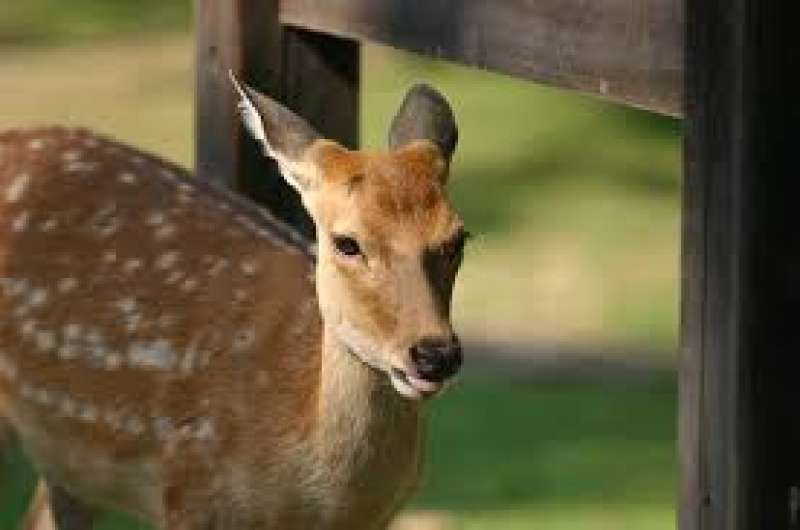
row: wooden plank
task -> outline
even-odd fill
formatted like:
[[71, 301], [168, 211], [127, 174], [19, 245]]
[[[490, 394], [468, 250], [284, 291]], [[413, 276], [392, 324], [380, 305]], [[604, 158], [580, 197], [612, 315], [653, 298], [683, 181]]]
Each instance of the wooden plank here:
[[[260, 0], [195, 0], [196, 54], [196, 151], [195, 155], [197, 175], [241, 190], [246, 162], [241, 153], [244, 134], [234, 111], [236, 100], [226, 73], [231, 70], [247, 81], [262, 87], [280, 87], [282, 71], [281, 32], [277, 20], [276, 6]], [[270, 94], [280, 96], [280, 90], [272, 89]]]
[[793, 143], [793, 126], [800, 118], [800, 107], [790, 84], [785, 83], [785, 73], [800, 68], [800, 57], [794, 45], [791, 4], [743, 0], [700, 0], [687, 3], [686, 58], [686, 120], [683, 255], [683, 291], [680, 433], [681, 486], [679, 524], [681, 530], [752, 530], [770, 528], [798, 528], [800, 505], [800, 427], [795, 409], [800, 397], [797, 375], [800, 371], [800, 328], [795, 321], [800, 308], [800, 242], [796, 222], [795, 184], [799, 153]]
[[597, 94], [605, 98], [671, 115], [680, 115], [682, 96], [682, 36], [683, 6], [680, 0], [507, 0], [500, 2], [488, 2], [481, 0], [282, 0], [280, 16], [282, 22], [323, 32], [361, 39], [369, 39], [416, 52], [557, 86]]
[[267, 206], [280, 217], [292, 223], [307, 235], [313, 236], [313, 228], [301, 206], [295, 192], [283, 182], [274, 163], [267, 161], [241, 127], [234, 109], [236, 100], [226, 73], [231, 69], [245, 82], [280, 101], [307, 119], [324, 135], [350, 146], [358, 144], [358, 100], [360, 57], [358, 44], [350, 40], [286, 28], [278, 23], [278, 3], [274, 0], [195, 0], [197, 46], [196, 51], [196, 168], [198, 176], [227, 184]]

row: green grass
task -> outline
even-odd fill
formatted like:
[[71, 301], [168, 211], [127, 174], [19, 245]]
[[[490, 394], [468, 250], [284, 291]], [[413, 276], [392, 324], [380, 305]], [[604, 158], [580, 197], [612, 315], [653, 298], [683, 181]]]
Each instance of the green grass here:
[[71, 42], [124, 37], [131, 35], [154, 34], [166, 32], [186, 32], [190, 29], [191, 17], [191, 0], [29, 0], [20, 1], [8, 0], [3, 2], [0, 20], [0, 45], [41, 45]]
[[[423, 486], [411, 508], [449, 512], [466, 530], [563, 529], [665, 529], [674, 527], [674, 441], [675, 386], [671, 379], [657, 378], [646, 381], [621, 381], [605, 384], [577, 381], [512, 383], [488, 376], [468, 376], [461, 385], [433, 404], [429, 420], [429, 446]], [[0, 514], [19, 513], [22, 488], [8, 488], [9, 478], [0, 491], [15, 491], [13, 500], [0, 499]], [[136, 525], [117, 517], [105, 520], [103, 530], [132, 530]], [[15, 458], [14, 465], [15, 480], [30, 486], [29, 471]], [[11, 529], [8, 515], [0, 520], [0, 530]]]

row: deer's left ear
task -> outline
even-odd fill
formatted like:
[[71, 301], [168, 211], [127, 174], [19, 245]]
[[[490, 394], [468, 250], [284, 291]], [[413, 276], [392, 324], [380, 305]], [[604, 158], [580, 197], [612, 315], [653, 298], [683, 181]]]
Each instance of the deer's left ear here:
[[244, 125], [250, 134], [261, 146], [263, 153], [277, 162], [282, 175], [289, 185], [302, 194], [315, 186], [316, 182], [319, 178], [317, 166], [305, 157], [310, 147], [322, 137], [303, 119], [279, 103], [247, 86], [238, 82], [233, 73], [229, 72], [231, 81], [240, 98], [237, 107]]
[[426, 140], [437, 146], [448, 165], [458, 142], [458, 131], [454, 114], [450, 105], [445, 97], [435, 89], [425, 84], [419, 84], [412, 87], [407, 93], [397, 113], [392, 122], [389, 133], [389, 145], [391, 150], [397, 150], [417, 140]]

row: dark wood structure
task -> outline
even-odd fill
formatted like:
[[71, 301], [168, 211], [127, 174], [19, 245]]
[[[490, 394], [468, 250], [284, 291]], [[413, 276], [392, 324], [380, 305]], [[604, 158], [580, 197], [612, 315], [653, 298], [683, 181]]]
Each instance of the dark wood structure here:
[[793, 223], [795, 150], [790, 127], [800, 121], [800, 108], [787, 74], [800, 66], [800, 49], [790, 41], [792, 2], [758, 0], [668, 0], [506, 0], [497, 3], [474, 0], [197, 0], [197, 169], [200, 176], [225, 182], [261, 202], [310, 234], [310, 226], [293, 196], [276, 177], [264, 179], [265, 165], [238, 125], [226, 72], [230, 68], [243, 79], [295, 109], [325, 134], [351, 146], [358, 143], [359, 40], [370, 39], [428, 55], [594, 94], [618, 102], [685, 118], [682, 320], [679, 433], [680, 480], [679, 523], [680, 530], [800, 529], [800, 420], [795, 419], [794, 404], [800, 404], [800, 326], [792, 322], [800, 310], [800, 231]]

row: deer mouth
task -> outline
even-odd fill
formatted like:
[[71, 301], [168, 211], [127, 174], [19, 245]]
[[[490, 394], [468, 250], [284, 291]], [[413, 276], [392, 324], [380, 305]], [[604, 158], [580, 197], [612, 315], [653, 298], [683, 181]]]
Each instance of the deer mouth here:
[[430, 381], [420, 378], [404, 370], [397, 368], [392, 368], [389, 374], [390, 381], [397, 392], [403, 396], [410, 399], [419, 400], [429, 398], [441, 392], [445, 386], [445, 382], [441, 381], [440, 382]]

